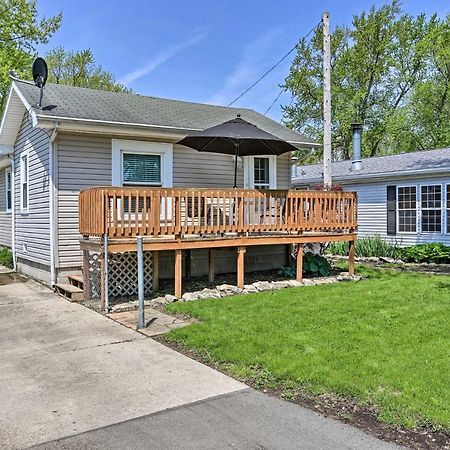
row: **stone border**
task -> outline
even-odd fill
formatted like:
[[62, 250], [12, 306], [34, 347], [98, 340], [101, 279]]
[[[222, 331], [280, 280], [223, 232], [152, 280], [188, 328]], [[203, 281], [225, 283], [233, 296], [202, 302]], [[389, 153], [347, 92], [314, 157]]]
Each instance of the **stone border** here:
[[[309, 279], [305, 279], [301, 282], [294, 280], [268, 281], [259, 281], [246, 285], [241, 289], [233, 285], [227, 284], [223, 284], [213, 288], [206, 288], [200, 291], [190, 292], [185, 292], [181, 298], [168, 294], [163, 297], [158, 297], [144, 302], [145, 307], [156, 307], [179, 301], [179, 302], [192, 301], [203, 299], [217, 299], [242, 294], [248, 294], [282, 289], [286, 288], [310, 286], [326, 284], [332, 284], [345, 281], [359, 281], [363, 277], [356, 275], [350, 276], [348, 272], [341, 272], [338, 276], [320, 277]], [[124, 303], [115, 305], [111, 308], [111, 313], [123, 312], [137, 309], [138, 305], [137, 301]]]

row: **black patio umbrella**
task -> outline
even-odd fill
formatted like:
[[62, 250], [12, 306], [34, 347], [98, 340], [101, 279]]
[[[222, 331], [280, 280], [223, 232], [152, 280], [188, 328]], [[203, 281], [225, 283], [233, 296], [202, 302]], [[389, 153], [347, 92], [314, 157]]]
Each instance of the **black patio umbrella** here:
[[269, 133], [260, 129], [255, 125], [242, 119], [239, 113], [236, 118], [219, 125], [200, 131], [192, 133], [177, 143], [197, 150], [201, 152], [207, 152], [235, 155], [234, 178], [234, 188], [237, 188], [237, 163], [238, 157], [247, 156], [270, 155], [280, 155], [287, 152], [296, 150], [296, 147]]

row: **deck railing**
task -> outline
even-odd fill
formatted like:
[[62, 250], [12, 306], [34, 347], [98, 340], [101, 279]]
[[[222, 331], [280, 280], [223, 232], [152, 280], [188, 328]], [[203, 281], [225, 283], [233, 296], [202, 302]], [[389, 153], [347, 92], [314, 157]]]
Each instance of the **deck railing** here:
[[138, 235], [158, 237], [171, 235], [180, 236], [196, 234], [254, 233], [263, 232], [336, 232], [354, 231], [357, 226], [357, 201], [356, 194], [352, 192], [235, 189], [188, 189], [166, 188], [124, 187], [98, 187], [81, 191], [79, 198], [79, 230], [81, 235], [96, 236], [107, 235], [112, 238], [130, 238]]

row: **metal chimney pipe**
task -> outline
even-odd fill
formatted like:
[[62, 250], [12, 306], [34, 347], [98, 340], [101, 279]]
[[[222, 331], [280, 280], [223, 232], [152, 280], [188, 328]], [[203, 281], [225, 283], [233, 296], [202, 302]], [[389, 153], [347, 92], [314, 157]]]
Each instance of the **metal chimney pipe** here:
[[361, 141], [363, 126], [361, 123], [355, 123], [351, 125], [352, 127], [352, 136], [353, 158], [351, 168], [352, 171], [359, 171], [363, 168], [362, 164], [361, 155]]

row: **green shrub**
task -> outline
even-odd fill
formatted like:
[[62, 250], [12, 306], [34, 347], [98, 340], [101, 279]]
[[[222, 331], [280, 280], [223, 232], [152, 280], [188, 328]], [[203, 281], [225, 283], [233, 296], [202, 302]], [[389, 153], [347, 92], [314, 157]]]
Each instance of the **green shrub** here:
[[5, 267], [12, 268], [13, 266], [13, 257], [11, 251], [6, 247], [2, 247], [0, 250], [0, 265], [7, 266]]
[[400, 258], [406, 262], [427, 263], [450, 263], [450, 247], [446, 246], [441, 243], [428, 243], [426, 244], [419, 244], [404, 248], [400, 250]]
[[[327, 259], [320, 255], [316, 255], [310, 252], [305, 252], [303, 256], [303, 274], [307, 276], [329, 276], [331, 272], [331, 266]], [[294, 278], [296, 274], [296, 268], [291, 266], [283, 266], [278, 272], [279, 275], [288, 278]]]
[[[358, 239], [355, 244], [355, 256], [360, 257], [383, 257], [398, 258], [400, 251], [397, 242], [392, 242], [390, 243], [385, 241], [378, 235], [374, 235], [366, 238]], [[348, 255], [348, 242], [334, 242], [329, 245], [327, 252], [333, 255]]]

